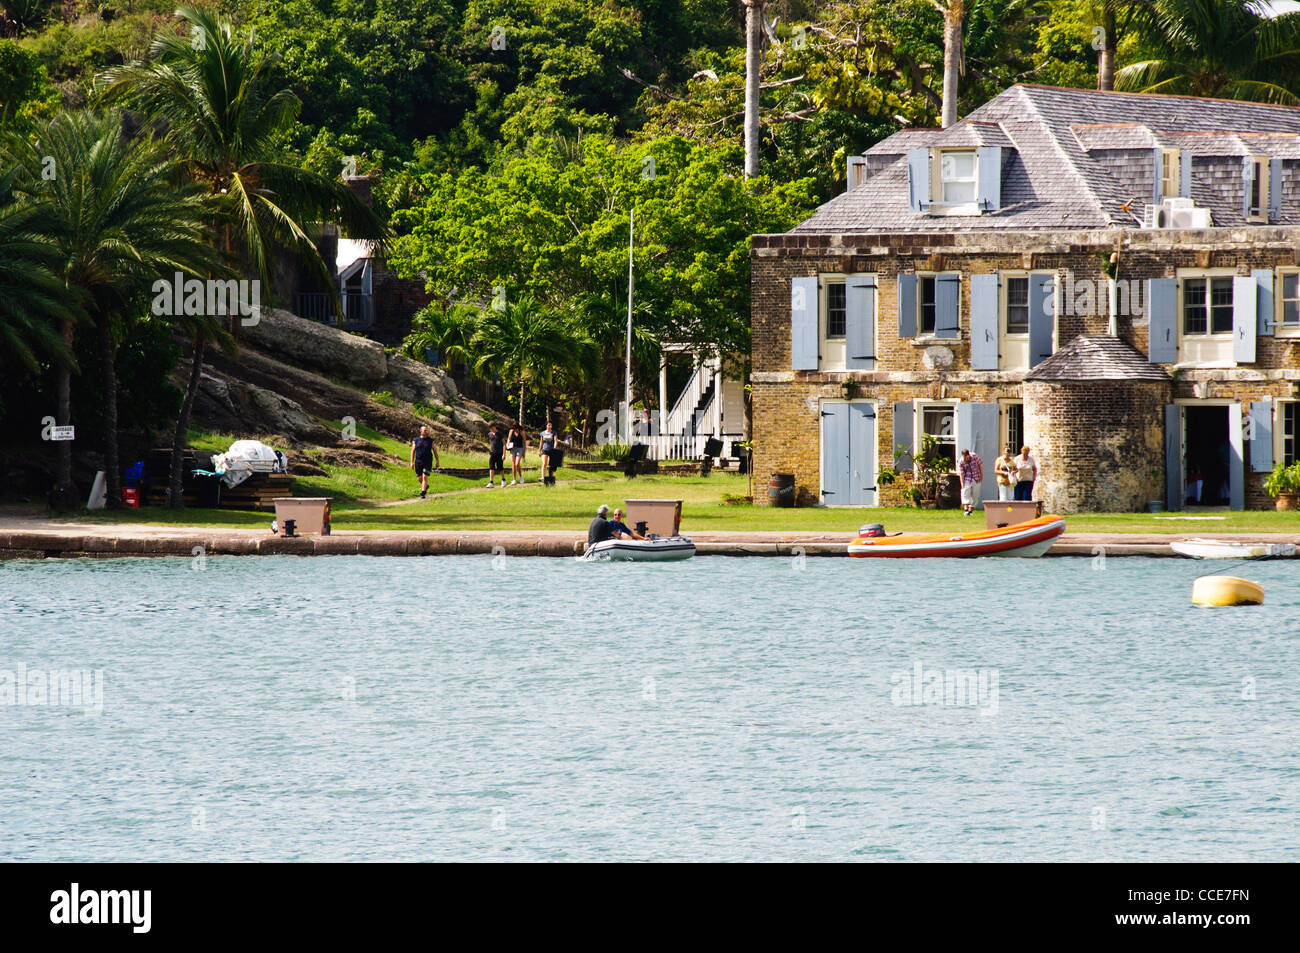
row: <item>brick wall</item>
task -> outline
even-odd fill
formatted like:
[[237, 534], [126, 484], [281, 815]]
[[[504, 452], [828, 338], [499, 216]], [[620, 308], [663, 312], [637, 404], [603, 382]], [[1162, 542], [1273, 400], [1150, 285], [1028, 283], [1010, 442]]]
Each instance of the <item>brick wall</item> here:
[[[1036, 233], [812, 234], [756, 235], [752, 242], [752, 339], [755, 470], [760, 502], [766, 502], [767, 480], [775, 473], [794, 473], [800, 503], [817, 503], [820, 480], [818, 399], [840, 399], [843, 380], [852, 378], [861, 385], [857, 396], [877, 401], [878, 460], [883, 464], [892, 459], [892, 403], [917, 398], [986, 401], [1022, 397], [1022, 371], [971, 371], [969, 363], [969, 275], [1004, 270], [1045, 270], [1104, 283], [1106, 260], [1120, 237], [1124, 243], [1117, 277], [1142, 282], [1151, 277], [1173, 277], [1175, 267], [1232, 268], [1240, 272], [1300, 264], [1300, 242], [1295, 228], [1259, 228], [1194, 232], [1106, 231]], [[878, 277], [876, 371], [792, 371], [790, 367], [790, 278], [834, 273], [875, 273]], [[1300, 381], [1300, 340], [1264, 336], [1257, 341], [1257, 364], [1213, 371], [1189, 370], [1177, 374], [1176, 397], [1194, 397], [1197, 384], [1207, 384], [1215, 396], [1246, 401], [1268, 396], [1290, 396], [1291, 381]], [[909, 270], [961, 272], [960, 339], [900, 339], [898, 335], [896, 276]], [[1132, 434], [1107, 437], [1108, 444], [1149, 459], [1155, 426], [1163, 433], [1163, 402], [1120, 388], [1112, 401], [1131, 408], [1114, 421], [1135, 421]], [[1076, 473], [1084, 461], [1062, 407], [1048, 411], [1036, 432], [1049, 441], [1066, 440], [1059, 470]], [[1114, 498], [1113, 508], [1132, 509], [1151, 488], [1114, 475], [1115, 490], [1080, 489], [1072, 498], [1062, 489], [1064, 503], [1082, 507], [1087, 499]], [[1104, 294], [1088, 314], [1058, 314], [1057, 347], [1081, 333], [1104, 333], [1108, 322]], [[1142, 311], [1118, 316], [1119, 335], [1145, 355], [1149, 326], [1142, 284]], [[953, 361], [946, 367], [928, 367], [924, 358], [928, 347], [948, 347]], [[1260, 489], [1262, 475], [1248, 479], [1247, 506], [1272, 505]], [[902, 486], [882, 487], [882, 503], [900, 502]], [[1163, 488], [1163, 436], [1158, 461]], [[1163, 498], [1163, 489], [1147, 499]]]

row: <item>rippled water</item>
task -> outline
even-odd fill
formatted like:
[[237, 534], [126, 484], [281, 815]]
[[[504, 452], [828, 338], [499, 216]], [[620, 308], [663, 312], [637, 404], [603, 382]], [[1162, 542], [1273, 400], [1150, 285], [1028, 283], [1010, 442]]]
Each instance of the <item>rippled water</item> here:
[[[669, 566], [482, 557], [288, 557], [172, 559], [0, 563], [0, 696], [6, 670], [104, 669], [102, 714], [48, 705], [0, 705], [0, 858], [39, 860], [633, 860], [1299, 860], [1300, 563], [1258, 563], [1236, 571], [1267, 586], [1266, 606], [1215, 610], [1190, 606], [1190, 583], [1208, 564], [1166, 559], [1110, 558], [1099, 572], [1091, 559], [878, 561], [708, 557]], [[936, 670], [983, 669], [985, 691], [967, 705], [954, 696], [905, 705], [918, 664], [924, 686]]]

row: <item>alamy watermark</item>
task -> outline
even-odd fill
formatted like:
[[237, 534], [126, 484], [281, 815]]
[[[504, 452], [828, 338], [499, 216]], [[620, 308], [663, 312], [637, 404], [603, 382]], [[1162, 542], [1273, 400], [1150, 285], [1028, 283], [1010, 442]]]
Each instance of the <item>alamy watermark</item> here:
[[896, 671], [891, 674], [891, 701], [896, 706], [913, 706], [930, 705], [948, 707], [979, 707], [981, 716], [995, 716], [999, 709], [999, 673], [997, 669], [950, 669], [928, 668], [918, 660], [910, 672], [905, 670]]
[[151, 307], [152, 313], [157, 316], [226, 316], [239, 317], [242, 326], [254, 326], [259, 323], [261, 306], [260, 279], [212, 279], [186, 278], [182, 272], [176, 272], [172, 278], [160, 278], [152, 284], [151, 292], [154, 296]]
[[33, 706], [82, 708], [87, 714], [103, 712], [104, 669], [29, 669], [24, 662], [15, 669], [0, 669], [0, 706]]

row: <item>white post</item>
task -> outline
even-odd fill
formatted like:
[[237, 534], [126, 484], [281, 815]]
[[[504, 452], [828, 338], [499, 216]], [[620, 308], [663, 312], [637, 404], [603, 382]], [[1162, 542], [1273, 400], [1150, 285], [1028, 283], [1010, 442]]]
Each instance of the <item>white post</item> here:
[[722, 410], [722, 363], [719, 357], [715, 363], [714, 376], [714, 387], [713, 432], [715, 438], [721, 438]]
[[666, 456], [665, 442], [667, 435], [668, 414], [669, 410], [667, 406], [667, 357], [665, 352], [661, 352], [661, 363], [659, 376], [658, 393], [659, 408], [658, 421], [658, 440], [660, 456]]
[[1108, 278], [1108, 325], [1107, 332], [1109, 336], [1118, 337], [1117, 316], [1117, 282], [1115, 278]]
[[633, 240], [634, 208], [629, 215], [629, 263], [628, 272], [629, 276], [625, 360], [625, 377], [624, 398], [626, 411], [628, 442], [631, 442], [632, 389], [631, 380], [633, 287], [634, 278], [633, 267]]

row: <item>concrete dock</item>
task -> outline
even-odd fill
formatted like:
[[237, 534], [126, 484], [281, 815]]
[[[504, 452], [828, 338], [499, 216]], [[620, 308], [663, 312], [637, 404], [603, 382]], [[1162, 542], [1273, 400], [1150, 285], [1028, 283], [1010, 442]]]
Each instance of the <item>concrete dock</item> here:
[[[347, 555], [410, 556], [476, 554], [516, 556], [572, 557], [583, 552], [586, 534], [572, 531], [486, 531], [368, 532], [337, 530], [331, 535], [284, 538], [256, 528], [205, 528], [53, 521], [41, 518], [7, 517], [0, 521], [0, 560], [75, 557], [233, 555]], [[759, 532], [690, 532], [699, 556], [847, 557], [847, 545], [855, 534]], [[1189, 538], [1300, 543], [1298, 534], [1128, 534], [1066, 533], [1055, 542], [1047, 556], [1141, 556], [1176, 557], [1168, 543]]]

